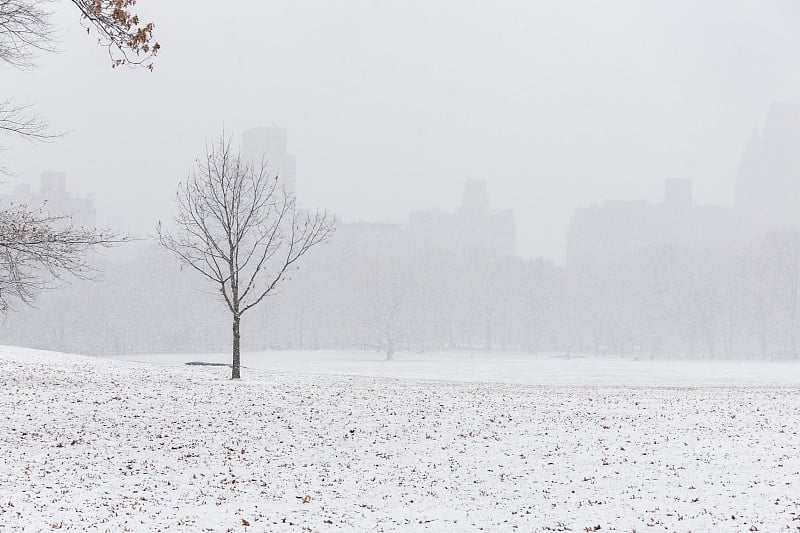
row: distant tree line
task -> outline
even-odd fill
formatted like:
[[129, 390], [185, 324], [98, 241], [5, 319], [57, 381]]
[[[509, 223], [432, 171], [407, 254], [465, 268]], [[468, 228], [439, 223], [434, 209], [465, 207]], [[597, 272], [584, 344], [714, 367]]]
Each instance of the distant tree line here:
[[[800, 233], [795, 229], [776, 230], [746, 243], [721, 243], [700, 247], [654, 245], [638, 249], [625, 256], [593, 260], [564, 267], [542, 259], [498, 258], [483, 254], [455, 255], [431, 253], [418, 256], [390, 256], [375, 250], [343, 254], [334, 241], [309, 257], [303, 269], [297, 272], [242, 323], [242, 350], [293, 349], [362, 349], [380, 351], [389, 359], [398, 351], [508, 351], [563, 356], [616, 356], [662, 360], [673, 358], [739, 358], [794, 359], [798, 357], [798, 314], [800, 302]], [[0, 342], [87, 353], [228, 351], [230, 336], [222, 308], [205, 294], [216, 289], [197, 284], [197, 279], [175, 268], [174, 260], [165, 253], [148, 249], [132, 260], [102, 265], [107, 277], [94, 284], [78, 283], [63, 291], [45, 294], [36, 308], [7, 316], [0, 334]]]

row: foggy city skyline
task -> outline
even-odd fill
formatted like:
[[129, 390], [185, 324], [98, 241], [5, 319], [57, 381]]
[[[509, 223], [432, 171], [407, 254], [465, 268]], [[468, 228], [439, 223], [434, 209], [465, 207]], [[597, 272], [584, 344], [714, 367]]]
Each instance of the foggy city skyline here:
[[[223, 125], [238, 143], [244, 130], [275, 124], [288, 130], [288, 150], [297, 160], [297, 195], [304, 204], [325, 206], [346, 221], [404, 221], [410, 212], [434, 208], [452, 212], [459, 202], [461, 186], [468, 179], [486, 179], [492, 208], [514, 210], [519, 255], [565, 261], [567, 228], [574, 210], [610, 200], [660, 201], [665, 179], [692, 179], [695, 204], [733, 205], [740, 160], [754, 129], [761, 130], [773, 102], [796, 102], [800, 78], [791, 67], [798, 58], [791, 24], [800, 14], [791, 2], [682, 4], [667, 7], [647, 2], [623, 2], [608, 6], [586, 4], [577, 9], [548, 4], [509, 3], [497, 8], [470, 4], [451, 20], [447, 40], [436, 34], [436, 24], [449, 14], [447, 3], [376, 7], [365, 3], [261, 5], [258, 14], [238, 22], [242, 27], [224, 53], [201, 38], [215, 21], [205, 5], [196, 5], [188, 14], [177, 6], [159, 6], [159, 29], [163, 41], [175, 40], [152, 74], [102, 71], [106, 57], [97, 53], [66, 12], [60, 13], [62, 52], [37, 58], [44, 67], [27, 73], [7, 72], [9, 92], [35, 105], [55, 130], [68, 134], [42, 146], [17, 141], [5, 155], [14, 180], [36, 183], [41, 171], [66, 171], [72, 192], [95, 195], [100, 224], [124, 218], [132, 232], [152, 233], [156, 220], [169, 218], [173, 187], [186, 175], [199, 149]], [[252, 53], [257, 44], [266, 48], [288, 47], [293, 55]], [[177, 22], [187, 15], [197, 31], [187, 33]], [[116, 142], [110, 145], [105, 128], [114, 128]], [[104, 127], [96, 118], [113, 110]], [[591, 23], [602, 12], [605, 25]]]

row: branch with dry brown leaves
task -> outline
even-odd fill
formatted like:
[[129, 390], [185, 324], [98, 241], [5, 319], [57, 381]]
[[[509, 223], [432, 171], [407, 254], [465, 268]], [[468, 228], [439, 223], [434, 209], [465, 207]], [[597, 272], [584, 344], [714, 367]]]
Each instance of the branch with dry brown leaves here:
[[[135, 11], [137, 0], [70, 0], [80, 12], [83, 25], [89, 35], [94, 30], [98, 36], [98, 44], [108, 49], [112, 68], [124, 65], [153, 69], [153, 59], [161, 48], [153, 34], [155, 26], [153, 22], [143, 22]], [[51, 13], [45, 8], [54, 0], [0, 0], [0, 63], [25, 70], [34, 68], [36, 53], [54, 50], [55, 31], [51, 18]]]
[[106, 47], [112, 60], [112, 69], [122, 65], [135, 66], [143, 66], [149, 70], [153, 69], [152, 58], [156, 56], [161, 46], [153, 37], [154, 23], [150, 22], [142, 22], [134, 11], [138, 0], [71, 0], [78, 8], [82, 14], [88, 34], [92, 27], [99, 33], [99, 44]]

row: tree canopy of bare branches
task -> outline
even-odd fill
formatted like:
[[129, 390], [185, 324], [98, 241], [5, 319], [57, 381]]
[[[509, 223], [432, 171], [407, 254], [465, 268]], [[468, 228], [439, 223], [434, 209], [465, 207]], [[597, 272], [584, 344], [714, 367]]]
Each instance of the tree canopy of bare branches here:
[[187, 265], [213, 283], [233, 317], [233, 350], [232, 379], [240, 378], [240, 320], [243, 314], [260, 303], [284, 281], [292, 270], [296, 269], [301, 258], [314, 247], [327, 241], [334, 231], [334, 219], [325, 212], [306, 213], [298, 208], [294, 197], [281, 186], [277, 175], [269, 174], [265, 160], [256, 166], [232, 151], [231, 141], [223, 135], [208, 147], [204, 158], [198, 160], [193, 171], [177, 192], [178, 214], [174, 217], [175, 228], [171, 231], [158, 224], [158, 235], [161, 245], [173, 252]]
[[36, 53], [44, 51], [51, 51], [54, 38], [49, 12], [42, 8], [43, 3], [32, 0], [0, 0], [0, 63], [23, 69], [32, 67]]
[[78, 227], [71, 224], [68, 216], [56, 216], [48, 214], [42, 210], [30, 210], [23, 206], [12, 207], [0, 210], [0, 311], [7, 311], [16, 300], [28, 304], [40, 291], [52, 286], [53, 282], [68, 274], [80, 277], [91, 271], [87, 261], [88, 252], [97, 247], [110, 247], [127, 239], [109, 231]]

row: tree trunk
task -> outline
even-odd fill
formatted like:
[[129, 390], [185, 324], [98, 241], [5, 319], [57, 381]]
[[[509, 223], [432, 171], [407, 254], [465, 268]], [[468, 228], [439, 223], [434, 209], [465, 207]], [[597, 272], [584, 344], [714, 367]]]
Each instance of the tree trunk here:
[[233, 322], [233, 349], [232, 372], [231, 379], [240, 379], [240, 318], [238, 315], [234, 315]]

